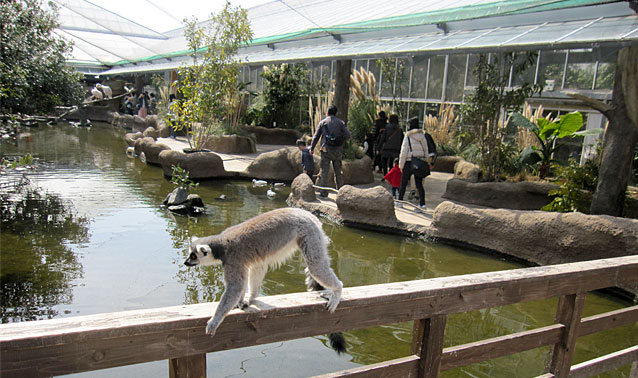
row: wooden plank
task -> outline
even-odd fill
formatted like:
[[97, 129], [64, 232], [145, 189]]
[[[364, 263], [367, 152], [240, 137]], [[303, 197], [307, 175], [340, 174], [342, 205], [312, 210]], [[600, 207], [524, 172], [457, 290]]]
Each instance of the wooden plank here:
[[585, 293], [580, 293], [576, 294], [564, 295], [559, 298], [558, 308], [556, 315], [556, 323], [564, 325], [565, 327], [562, 333], [561, 340], [553, 345], [550, 351], [550, 359], [548, 363], [548, 370], [558, 378], [565, 378], [569, 376], [572, 361], [578, 334], [585, 298]]
[[419, 364], [418, 377], [438, 378], [440, 374], [441, 359], [444, 341], [444, 337], [447, 315], [440, 315], [416, 321], [421, 323], [417, 328], [423, 332], [419, 338], [422, 340], [412, 343], [419, 346], [418, 355], [420, 358]]
[[388, 378], [397, 377], [413, 378], [417, 377], [418, 371], [419, 358], [415, 355], [406, 357], [364, 366], [327, 374], [312, 377], [315, 378], [331, 378], [335, 377], [362, 378]]
[[[532, 330], [474, 342], [444, 349], [441, 370], [447, 370], [488, 360], [516, 353], [559, 342], [562, 331], [564, 327], [561, 323]], [[582, 319], [578, 333], [579, 337], [621, 326], [638, 322], [638, 306], [630, 307], [599, 314]]]
[[561, 323], [553, 325], [522, 332], [493, 338], [443, 349], [442, 363], [441, 370], [447, 370], [480, 362], [548, 345], [554, 344], [560, 341], [564, 327]]
[[638, 255], [553, 266], [540, 267], [350, 288], [344, 289], [342, 301], [334, 314], [327, 313], [324, 301], [315, 293], [299, 293], [258, 298], [257, 306], [263, 310], [247, 312], [236, 310], [229, 314], [212, 339], [203, 333], [206, 322], [215, 309], [217, 304], [204, 304], [55, 319], [51, 320], [0, 325], [0, 366], [3, 377], [22, 376], [36, 377], [67, 374], [152, 361], [182, 357], [195, 353], [204, 353], [293, 339], [331, 332], [368, 327], [509, 304], [613, 286], [637, 280], [638, 275]]
[[600, 314], [588, 317], [582, 319], [579, 331], [579, 337], [580, 337], [598, 332], [620, 326], [638, 322], [638, 305], [629, 307]]
[[636, 345], [631, 347], [612, 353], [575, 365], [571, 369], [570, 378], [584, 378], [600, 374], [623, 366], [629, 364], [638, 360], [638, 345]]
[[169, 360], [169, 378], [206, 378], [206, 354], [196, 354]]

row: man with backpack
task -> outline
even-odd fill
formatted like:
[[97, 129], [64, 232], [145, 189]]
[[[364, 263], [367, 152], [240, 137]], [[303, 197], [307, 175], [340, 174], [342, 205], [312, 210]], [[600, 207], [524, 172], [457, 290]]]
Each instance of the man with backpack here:
[[[350, 133], [347, 128], [344, 122], [336, 116], [337, 112], [337, 108], [334, 104], [328, 108], [327, 117], [320, 121], [312, 140], [310, 148], [311, 156], [321, 137], [321, 143], [320, 147], [321, 153], [321, 160], [320, 164], [321, 172], [320, 186], [324, 187], [328, 187], [328, 174], [331, 163], [334, 171], [336, 188], [338, 189], [343, 185], [342, 172], [342, 162], [344, 145], [350, 137]], [[322, 197], [327, 197], [327, 191], [323, 190], [318, 194]]]

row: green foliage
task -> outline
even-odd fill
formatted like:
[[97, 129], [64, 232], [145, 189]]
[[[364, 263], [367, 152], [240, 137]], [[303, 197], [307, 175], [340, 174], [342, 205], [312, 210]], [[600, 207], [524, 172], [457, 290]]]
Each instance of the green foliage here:
[[198, 183], [195, 183], [190, 179], [189, 172], [178, 165], [172, 165], [171, 183], [177, 187], [185, 189], [189, 191], [198, 187]]
[[[237, 105], [241, 97], [239, 93], [241, 87], [238, 81], [241, 63], [234, 58], [239, 48], [252, 40], [252, 33], [245, 8], [233, 7], [227, 1], [224, 9], [218, 14], [212, 16], [205, 29], [195, 18], [185, 21], [185, 36], [195, 64], [182, 66], [179, 71], [180, 79], [178, 90], [182, 95], [180, 100], [175, 102], [171, 108], [171, 112], [174, 116], [171, 126], [178, 130], [184, 127], [194, 131], [197, 123], [204, 127], [204, 136], [221, 125], [226, 131], [233, 132], [235, 127]], [[205, 142], [204, 138], [188, 138], [192, 148], [200, 149]]]
[[27, 167], [33, 165], [34, 159], [31, 154], [25, 154], [27, 155], [21, 156], [14, 160], [8, 160], [3, 157], [0, 161], [0, 167], [11, 169], [15, 169], [19, 167]]
[[308, 84], [309, 71], [304, 64], [300, 63], [288, 64], [283, 64], [266, 66], [261, 75], [264, 79], [263, 105], [255, 118], [261, 123], [267, 126], [272, 126], [276, 123], [276, 127], [287, 128], [295, 128], [299, 122], [298, 117], [298, 113], [302, 102], [300, 98]]
[[559, 185], [559, 189], [550, 191], [549, 196], [555, 196], [552, 202], [542, 208], [542, 210], [560, 212], [573, 212], [577, 211], [585, 213], [589, 212], [593, 192], [596, 188], [599, 168], [599, 163], [595, 160], [588, 160], [582, 168], [575, 159], [570, 159], [566, 166], [555, 164], [553, 167], [556, 173], [556, 180]]
[[401, 86], [394, 83], [401, 83], [404, 79], [406, 60], [404, 59], [398, 59], [387, 57], [388, 58], [383, 58], [376, 61], [377, 66], [382, 70], [382, 81], [384, 85], [390, 87], [392, 92], [392, 99], [390, 103], [390, 112], [398, 115], [400, 119], [404, 119], [405, 115], [402, 107], [398, 106], [397, 98], [403, 97], [403, 93], [401, 93]]
[[358, 144], [362, 144], [366, 134], [370, 133], [372, 129], [373, 119], [370, 117], [376, 113], [376, 105], [373, 99], [367, 98], [362, 99], [358, 99], [351, 102], [351, 105], [348, 111], [348, 128], [351, 134], [351, 140]]
[[500, 172], [502, 168], [506, 130], [503, 124], [504, 115], [509, 111], [517, 111], [524, 105], [525, 100], [541, 90], [540, 86], [526, 83], [517, 88], [508, 88], [510, 73], [515, 76], [523, 72], [531, 66], [536, 60], [536, 52], [512, 52], [500, 54], [492, 54], [490, 60], [486, 54], [480, 55], [474, 71], [478, 79], [478, 85], [474, 92], [466, 98], [466, 103], [460, 107], [464, 125], [468, 127], [480, 150], [480, 157], [478, 163], [483, 171], [487, 180], [493, 180]]
[[549, 174], [550, 163], [560, 163], [552, 158], [555, 151], [565, 143], [559, 143], [559, 140], [567, 137], [578, 137], [590, 135], [596, 135], [602, 132], [602, 129], [597, 129], [578, 131], [583, 126], [583, 118], [581, 112], [572, 112], [560, 117], [557, 121], [551, 122], [544, 118], [538, 118], [535, 124], [519, 113], [513, 113], [510, 119], [510, 123], [515, 126], [524, 127], [533, 132], [541, 145], [540, 149], [535, 146], [527, 146], [521, 153], [521, 163], [531, 166], [539, 164], [539, 177], [544, 178]]
[[44, 10], [38, 0], [0, 1], [0, 111], [6, 113], [17, 112], [31, 114], [50, 113], [57, 105], [76, 105], [82, 102], [85, 92], [81, 84], [82, 75], [65, 64], [65, 56], [69, 54], [72, 48], [70, 43], [54, 34], [53, 30], [57, 25], [57, 10]]

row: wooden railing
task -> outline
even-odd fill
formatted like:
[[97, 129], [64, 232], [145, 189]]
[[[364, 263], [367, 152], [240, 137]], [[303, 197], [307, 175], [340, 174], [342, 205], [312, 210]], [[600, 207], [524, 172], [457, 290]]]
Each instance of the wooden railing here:
[[[548, 345], [551, 349], [546, 377], [585, 377], [622, 366], [638, 360], [638, 345], [571, 367], [575, 343], [578, 337], [638, 321], [638, 305], [581, 319], [585, 293], [593, 290], [638, 282], [638, 255], [585, 262], [349, 288], [344, 289], [343, 298], [335, 314], [327, 313], [324, 301], [315, 293], [299, 293], [258, 298], [258, 310], [250, 312], [235, 310], [228, 315], [212, 339], [204, 334], [205, 323], [215, 310], [217, 304], [202, 304], [55, 319], [51, 320], [6, 324], [0, 326], [0, 372], [2, 377], [45, 377], [168, 359], [171, 377], [204, 377], [206, 368], [206, 353], [348, 330], [414, 320], [412, 355], [402, 358], [330, 374], [325, 376], [354, 377], [437, 377], [441, 371]], [[555, 325], [443, 349], [444, 333], [447, 315], [557, 296], [559, 300]]]

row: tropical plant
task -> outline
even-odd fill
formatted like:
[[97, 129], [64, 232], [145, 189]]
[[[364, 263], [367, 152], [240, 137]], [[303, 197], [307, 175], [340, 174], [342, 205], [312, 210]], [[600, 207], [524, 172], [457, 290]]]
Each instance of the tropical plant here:
[[334, 93], [335, 92], [327, 91], [324, 93], [317, 93], [317, 94], [308, 96], [308, 101], [310, 120], [311, 134], [314, 135], [316, 127], [322, 119], [326, 117], [328, 106], [333, 103]]
[[430, 114], [427, 115], [424, 120], [424, 125], [427, 132], [431, 135], [437, 146], [445, 146], [450, 145], [454, 141], [459, 120], [459, 116], [455, 114], [455, 107], [453, 104], [441, 103], [439, 111], [439, 116], [434, 116]]
[[49, 113], [58, 105], [79, 105], [86, 94], [81, 82], [83, 76], [65, 62], [65, 58], [71, 52], [72, 44], [52, 32], [58, 26], [57, 17], [57, 9], [52, 3], [49, 11], [41, 6], [41, 0], [24, 0], [20, 1], [0, 1], [0, 112], [11, 113], [15, 112], [31, 114]]
[[542, 210], [560, 212], [572, 212], [576, 211], [588, 213], [592, 198], [592, 194], [596, 187], [597, 183], [599, 164], [598, 159], [589, 160], [581, 167], [575, 159], [569, 159], [568, 164], [564, 166], [556, 163], [553, 167], [556, 173], [556, 181], [559, 185], [559, 189], [553, 190], [549, 192], [549, 196], [554, 196], [552, 202], [542, 208]]
[[302, 95], [307, 84], [309, 72], [305, 64], [300, 63], [288, 64], [284, 64], [265, 66], [261, 75], [264, 79], [264, 90], [263, 94], [264, 104], [261, 122], [268, 126], [276, 126], [284, 128], [293, 128], [297, 126], [298, 120], [296, 117], [300, 102], [300, 95]]
[[380, 105], [380, 101], [375, 90], [376, 79], [373, 73], [368, 71], [362, 67], [358, 70], [355, 70], [350, 76], [350, 82], [353, 95], [348, 113], [348, 127], [351, 134], [351, 139], [359, 144], [363, 142], [366, 134], [370, 132]]
[[533, 52], [510, 52], [501, 54], [480, 54], [474, 71], [478, 80], [478, 85], [473, 93], [467, 96], [465, 104], [461, 106], [461, 113], [464, 125], [469, 127], [480, 150], [479, 164], [487, 180], [493, 180], [502, 168], [504, 150], [501, 148], [504, 144], [506, 136], [505, 119], [507, 112], [518, 111], [527, 98], [538, 92], [542, 89], [540, 85], [525, 83], [520, 87], [508, 89], [510, 75], [516, 76], [524, 71], [536, 61], [537, 54]]
[[172, 169], [171, 182], [175, 187], [184, 189], [189, 191], [198, 187], [198, 183], [194, 183], [191, 179], [188, 170], [184, 169], [180, 166], [172, 165]]
[[178, 90], [182, 95], [181, 99], [173, 103], [171, 110], [174, 116], [170, 126], [177, 130], [186, 127], [189, 131], [191, 149], [201, 149], [210, 135], [220, 128], [229, 133], [235, 133], [238, 118], [234, 112], [240, 97], [238, 93], [241, 88], [238, 82], [241, 64], [235, 57], [238, 49], [252, 40], [252, 33], [245, 8], [231, 6], [227, 1], [222, 11], [214, 16], [203, 26], [195, 18], [185, 21], [185, 34], [193, 64], [183, 65], [179, 71], [180, 79]]
[[581, 112], [571, 112], [560, 117], [559, 119], [552, 122], [545, 118], [537, 118], [535, 124], [520, 113], [512, 113], [510, 121], [513, 125], [526, 128], [532, 132], [536, 137], [540, 145], [540, 148], [534, 145], [525, 147], [521, 153], [521, 163], [532, 166], [539, 163], [539, 177], [544, 178], [548, 175], [551, 163], [560, 163], [553, 159], [554, 152], [564, 144], [559, 141], [567, 137], [579, 137], [589, 135], [596, 135], [602, 132], [602, 129], [594, 129], [579, 131], [583, 125], [583, 118]]

